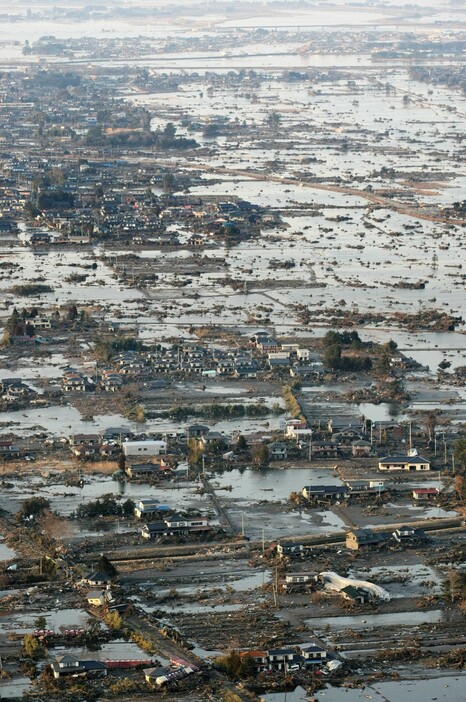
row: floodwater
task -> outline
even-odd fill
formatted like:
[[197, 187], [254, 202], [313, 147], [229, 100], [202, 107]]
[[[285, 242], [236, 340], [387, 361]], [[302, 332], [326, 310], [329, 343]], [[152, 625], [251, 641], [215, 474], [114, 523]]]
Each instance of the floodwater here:
[[17, 677], [19, 678], [5, 679], [0, 680], [0, 698], [5, 699], [22, 698], [24, 694], [31, 686], [31, 682], [29, 678], [25, 677]]
[[410, 564], [409, 566], [399, 565], [382, 566], [369, 568], [356, 567], [349, 570], [348, 577], [367, 580], [378, 584], [389, 590], [391, 598], [418, 597], [425, 595], [436, 595], [442, 593], [442, 576], [432, 567], [421, 564]]
[[[361, 688], [340, 688], [329, 685], [323, 690], [319, 690], [314, 697], [321, 702], [366, 702], [371, 699], [375, 702], [432, 702], [436, 700], [443, 702], [464, 702], [466, 679], [464, 675], [448, 675], [436, 677], [430, 677], [432, 671], [428, 671], [429, 679], [422, 680], [417, 678], [410, 680], [382, 682]], [[267, 702], [308, 702], [310, 696], [303, 688], [297, 687], [293, 692], [266, 694], [263, 699]]]
[[[86, 655], [91, 657], [96, 660], [104, 661], [109, 660], [148, 660], [154, 657], [145, 652], [135, 643], [121, 639], [117, 639], [110, 642], [102, 643], [98, 650], [92, 650], [85, 648], [72, 648], [73, 655]], [[156, 658], [165, 664], [168, 659], [161, 659], [158, 654]]]
[[85, 611], [78, 609], [68, 608], [66, 609], [53, 609], [46, 611], [41, 610], [33, 611], [28, 610], [27, 612], [14, 614], [9, 616], [7, 621], [2, 619], [0, 624], [1, 628], [17, 632], [24, 634], [33, 632], [36, 627], [34, 625], [34, 620], [41, 616], [45, 616], [46, 620], [46, 627], [59, 632], [61, 627], [68, 629], [75, 629], [84, 628], [91, 618]]
[[363, 614], [351, 616], [343, 616], [324, 618], [313, 618], [304, 620], [304, 622], [309, 628], [321, 630], [327, 625], [332, 629], [348, 628], [359, 629], [368, 627], [389, 626], [400, 626], [404, 625], [411, 626], [419, 625], [427, 623], [435, 623], [444, 621], [446, 617], [444, 610], [430, 610], [428, 611], [419, 611], [379, 614]]
[[95, 433], [112, 426], [127, 426], [135, 431], [141, 430], [141, 425], [129, 421], [120, 414], [96, 415], [92, 421], [83, 420], [78, 410], [70, 405], [48, 407], [5, 412], [0, 412], [0, 426], [8, 426], [10, 422], [19, 425], [13, 428], [16, 434], [25, 436], [42, 430], [54, 436], [66, 436], [77, 433]]
[[[206, 509], [210, 508], [210, 499], [207, 495], [202, 496], [197, 493], [197, 485], [186, 483], [175, 483], [160, 487], [130, 482], [118, 482], [109, 477], [95, 477], [87, 478], [83, 487], [71, 487], [58, 483], [51, 482], [45, 486], [43, 478], [28, 476], [27, 480], [18, 480], [13, 482], [14, 487], [0, 499], [0, 507], [12, 513], [16, 512], [22, 501], [30, 497], [40, 495], [49, 499], [53, 510], [64, 516], [69, 516], [80, 505], [108, 494], [119, 496], [124, 500], [128, 498], [135, 500], [146, 497], [156, 498], [161, 504], [167, 504], [177, 509], [184, 509], [188, 507]], [[138, 528], [138, 524], [132, 522], [134, 531]]]
[[338, 10], [325, 10], [309, 7], [304, 11], [291, 12], [286, 14], [274, 11], [273, 15], [269, 14], [249, 17], [242, 19], [232, 19], [218, 24], [219, 27], [229, 28], [240, 27], [266, 27], [273, 28], [296, 27], [312, 27], [321, 28], [325, 27], [371, 25], [387, 18], [387, 15], [382, 13], [357, 9], [356, 13], [346, 10], [344, 14]]
[[[291, 492], [301, 492], [304, 486], [312, 484], [330, 484], [343, 485], [341, 479], [335, 476], [332, 468], [310, 467], [308, 468], [288, 468], [284, 469], [270, 468], [263, 470], [248, 469], [244, 470], [236, 469], [224, 473], [212, 481], [218, 495], [238, 500], [252, 501], [269, 500], [267, 501], [287, 500]], [[232, 488], [223, 492], [223, 487]]]
[[10, 548], [4, 543], [3, 538], [5, 537], [0, 536], [0, 562], [9, 560], [15, 558], [17, 554], [14, 550]]
[[222, 499], [221, 501], [226, 503], [229, 515], [240, 531], [244, 528], [245, 535], [254, 540], [260, 540], [264, 534], [266, 541], [282, 538], [292, 535], [297, 536], [301, 534], [314, 534], [324, 536], [336, 531], [343, 531], [347, 528], [343, 520], [336, 514], [330, 510], [310, 510], [305, 512], [296, 510], [286, 512], [281, 505], [278, 510], [270, 507], [267, 502], [267, 498], [263, 497], [263, 502], [248, 504]]
[[[269, 582], [271, 576], [269, 571], [265, 570], [260, 570], [254, 571], [251, 569], [250, 573], [245, 575], [238, 571], [238, 574], [227, 573], [203, 574], [201, 571], [196, 577], [197, 583], [194, 585], [177, 585], [176, 589], [180, 594], [191, 595], [198, 592], [207, 593], [211, 590], [216, 590], [220, 587], [227, 587], [236, 592], [246, 592], [250, 590], [254, 590], [263, 584]], [[164, 597], [170, 593], [171, 588], [166, 589], [158, 589], [157, 594]], [[140, 586], [147, 589], [153, 590], [153, 580], [149, 583], [140, 583]], [[186, 605], [187, 608], [192, 605]]]

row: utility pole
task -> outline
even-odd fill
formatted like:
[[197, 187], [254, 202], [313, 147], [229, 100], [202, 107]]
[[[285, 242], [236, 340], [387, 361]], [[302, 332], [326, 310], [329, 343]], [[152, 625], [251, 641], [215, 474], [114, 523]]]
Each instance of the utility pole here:
[[412, 423], [413, 422], [409, 421], [409, 448], [411, 451], [412, 447]]
[[265, 551], [265, 529], [266, 528], [262, 527], [262, 552], [264, 555]]
[[451, 454], [452, 462], [452, 468], [453, 474], [455, 471], [455, 458], [454, 453]]

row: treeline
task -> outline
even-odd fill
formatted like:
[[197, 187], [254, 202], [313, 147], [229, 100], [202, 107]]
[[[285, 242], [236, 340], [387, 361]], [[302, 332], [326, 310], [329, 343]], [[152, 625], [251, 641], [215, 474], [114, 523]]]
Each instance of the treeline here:
[[15, 285], [10, 288], [10, 292], [17, 295], [28, 297], [53, 292], [54, 290], [52, 287], [46, 284], [25, 284]]
[[306, 421], [300, 404], [295, 395], [294, 390], [290, 385], [285, 385], [282, 390], [283, 397], [285, 401], [285, 405], [287, 410], [293, 418], [300, 419]]
[[29, 76], [29, 84], [32, 86], [52, 87], [61, 89], [65, 89], [68, 87], [78, 87], [81, 83], [81, 78], [78, 74], [70, 72], [56, 72], [41, 70], [37, 74]]
[[104, 132], [102, 126], [98, 125], [89, 129], [84, 139], [87, 146], [116, 147], [153, 147], [163, 149], [182, 149], [197, 148], [199, 145], [195, 139], [168, 134], [156, 131], [132, 129], [110, 133]]
[[186, 419], [190, 416], [203, 417], [211, 419], [220, 418], [262, 417], [268, 416], [273, 413], [281, 412], [280, 407], [271, 408], [261, 403], [249, 404], [215, 404], [194, 407], [182, 406], [178, 406], [166, 411], [156, 414], [157, 417], [171, 419], [182, 420]]
[[130, 336], [118, 335], [118, 336], [110, 338], [99, 337], [94, 346], [94, 354], [99, 360], [107, 362], [116, 354], [127, 351], [138, 351], [144, 348], [143, 344], [136, 338]]
[[109, 494], [94, 501], [89, 502], [85, 504], [79, 505], [74, 515], [79, 519], [112, 516], [131, 516], [134, 512], [134, 502], [129, 498], [121, 504], [113, 495]]
[[75, 198], [72, 192], [61, 189], [46, 189], [39, 192], [34, 199], [32, 198], [26, 202], [25, 207], [26, 212], [32, 217], [36, 217], [42, 212], [48, 210], [67, 210], [73, 208], [75, 202]]
[[324, 350], [323, 361], [325, 366], [333, 370], [352, 372], [369, 371], [372, 367], [372, 361], [369, 355], [360, 355], [355, 356], [343, 355], [343, 350], [350, 350], [359, 351], [364, 348], [364, 344], [356, 331], [348, 331], [338, 332], [330, 331], [324, 337], [322, 342]]

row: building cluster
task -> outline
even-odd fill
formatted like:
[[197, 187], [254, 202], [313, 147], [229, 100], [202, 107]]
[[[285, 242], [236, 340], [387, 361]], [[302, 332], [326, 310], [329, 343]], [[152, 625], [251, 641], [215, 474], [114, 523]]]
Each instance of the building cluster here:
[[426, 538], [424, 530], [410, 526], [401, 526], [390, 532], [384, 531], [377, 531], [367, 528], [348, 531], [346, 535], [346, 548], [358, 551], [370, 548], [377, 548], [386, 547], [395, 544], [403, 544], [407, 546], [416, 546], [425, 542]]
[[[147, 381], [160, 375], [178, 377], [189, 376], [222, 377], [233, 379], [252, 379], [268, 376], [271, 371], [281, 371], [280, 375], [291, 375], [296, 377], [296, 369], [300, 368], [300, 377], [319, 378], [325, 371], [319, 355], [295, 344], [281, 345], [274, 340], [271, 347], [262, 337], [262, 343], [257, 343], [253, 338], [248, 345], [227, 349], [207, 346], [192, 342], [177, 345], [159, 344], [145, 350], [121, 352], [113, 356], [109, 364], [100, 364], [91, 378], [86, 374], [75, 369], [67, 370], [61, 382], [65, 391], [83, 392], [119, 389], [127, 380], [132, 382], [136, 379]], [[111, 323], [112, 331], [120, 331], [120, 325]]]
[[302, 668], [313, 669], [326, 666], [327, 660], [327, 651], [315, 643], [305, 643], [298, 645], [266, 650], [256, 650], [244, 651], [239, 654], [243, 657], [247, 656], [253, 659], [257, 672], [283, 672], [296, 671]]
[[7, 407], [15, 405], [19, 403], [29, 403], [37, 397], [37, 393], [36, 390], [19, 378], [4, 378], [0, 380], [0, 403]]
[[161, 504], [157, 499], [151, 498], [143, 498], [136, 501], [134, 511], [136, 517], [146, 522], [141, 529], [141, 535], [147, 539], [155, 539], [164, 536], [175, 536], [179, 535], [183, 536], [198, 532], [208, 532], [213, 528], [218, 526], [218, 521], [211, 519], [208, 515], [193, 511], [181, 513], [167, 505]]

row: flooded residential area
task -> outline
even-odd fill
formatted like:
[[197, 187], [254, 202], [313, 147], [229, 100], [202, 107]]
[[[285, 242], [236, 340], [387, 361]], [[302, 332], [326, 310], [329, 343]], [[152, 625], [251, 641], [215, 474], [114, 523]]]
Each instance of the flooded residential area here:
[[466, 701], [466, 8], [457, 0], [321, 0], [165, 0], [102, 0], [96, 3], [19, 0], [0, 8], [0, 699], [42, 702], [123, 702], [161, 699], [182, 702], [460, 702]]

